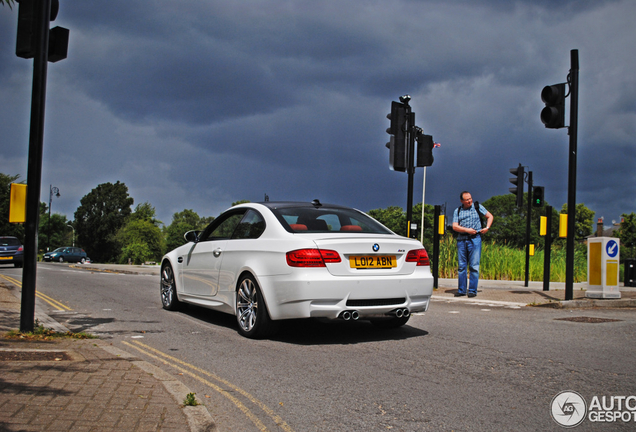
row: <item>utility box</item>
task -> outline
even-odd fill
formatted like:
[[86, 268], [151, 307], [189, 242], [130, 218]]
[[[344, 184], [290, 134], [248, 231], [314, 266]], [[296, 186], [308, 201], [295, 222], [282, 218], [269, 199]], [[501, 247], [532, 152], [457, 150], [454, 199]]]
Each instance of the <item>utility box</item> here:
[[624, 286], [629, 287], [636, 287], [636, 259], [630, 258], [632, 259], [624, 259]]
[[619, 290], [619, 276], [620, 246], [618, 238], [606, 237], [597, 237], [595, 238], [588, 238], [588, 289], [586, 293], [586, 297], [591, 298], [607, 298], [616, 299], [621, 298], [621, 294]]

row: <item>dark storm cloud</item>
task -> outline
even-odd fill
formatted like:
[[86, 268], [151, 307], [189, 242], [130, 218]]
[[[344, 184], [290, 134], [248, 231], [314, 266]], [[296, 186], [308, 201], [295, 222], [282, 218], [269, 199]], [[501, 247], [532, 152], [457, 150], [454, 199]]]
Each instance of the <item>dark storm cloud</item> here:
[[[166, 224], [173, 213], [189, 207], [203, 215], [214, 215], [238, 199], [261, 200], [266, 192], [272, 199], [319, 199], [355, 206], [363, 210], [406, 204], [406, 174], [389, 171], [386, 130], [391, 100], [410, 93], [417, 123], [439, 143], [433, 166], [427, 170], [426, 203], [456, 205], [458, 191], [469, 188], [479, 200], [508, 193], [508, 169], [521, 163], [534, 172], [535, 184], [546, 186], [546, 199], [557, 209], [567, 200], [567, 130], [546, 130], [539, 120], [541, 87], [567, 79], [570, 49], [581, 50], [581, 93], [579, 113], [579, 179], [577, 199], [610, 220], [636, 208], [636, 183], [629, 172], [635, 161], [636, 98], [635, 59], [628, 54], [636, 42], [632, 21], [636, 8], [630, 1], [465, 1], [264, 1], [64, 1], [55, 24], [72, 29], [68, 60], [49, 65], [47, 124], [43, 184], [54, 183], [64, 192], [56, 206], [71, 217], [81, 198], [100, 182], [125, 181], [137, 203], [150, 200]], [[0, 55], [0, 97], [13, 108], [0, 119], [3, 135], [0, 172], [25, 174], [31, 63], [14, 57], [15, 12], [0, 10], [0, 36], [4, 42]], [[416, 171], [414, 202], [421, 201], [422, 169]], [[83, 179], [79, 187], [69, 173]]]

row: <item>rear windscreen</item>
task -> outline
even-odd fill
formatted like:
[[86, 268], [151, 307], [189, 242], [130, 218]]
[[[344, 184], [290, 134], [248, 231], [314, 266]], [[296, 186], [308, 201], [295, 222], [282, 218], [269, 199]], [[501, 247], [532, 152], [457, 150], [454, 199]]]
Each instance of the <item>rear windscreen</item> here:
[[309, 233], [344, 232], [353, 234], [358, 233], [391, 234], [391, 231], [367, 215], [354, 209], [321, 207], [320, 208], [304, 207], [284, 207], [271, 209], [282, 224], [288, 231], [296, 233]]

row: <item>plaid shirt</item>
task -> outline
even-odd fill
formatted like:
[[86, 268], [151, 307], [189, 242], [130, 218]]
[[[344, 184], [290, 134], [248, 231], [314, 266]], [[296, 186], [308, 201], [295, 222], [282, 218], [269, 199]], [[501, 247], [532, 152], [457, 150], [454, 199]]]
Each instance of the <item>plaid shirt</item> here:
[[[479, 232], [482, 229], [481, 222], [478, 214], [474, 207], [474, 203], [469, 209], [465, 209], [461, 206], [453, 212], [453, 223], [457, 223], [461, 226], [467, 228], [472, 228]], [[463, 233], [458, 234], [458, 239], [463, 239], [471, 237], [471, 235]], [[484, 205], [479, 204], [481, 214], [485, 216], [487, 214], [487, 210], [482, 206]]]

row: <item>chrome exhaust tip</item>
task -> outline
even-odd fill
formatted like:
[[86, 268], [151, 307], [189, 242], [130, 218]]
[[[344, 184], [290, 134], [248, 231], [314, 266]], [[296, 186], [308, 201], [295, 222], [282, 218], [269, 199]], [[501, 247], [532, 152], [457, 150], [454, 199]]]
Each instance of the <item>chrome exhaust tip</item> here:
[[346, 321], [350, 320], [352, 317], [352, 316], [351, 312], [347, 311], [345, 311], [341, 313], [341, 318]]
[[351, 319], [356, 320], [360, 319], [359, 318], [359, 312], [354, 310], [354, 311], [351, 312]]
[[403, 316], [403, 310], [401, 309], [397, 309], [395, 312], [395, 316], [398, 318], [402, 318]]

